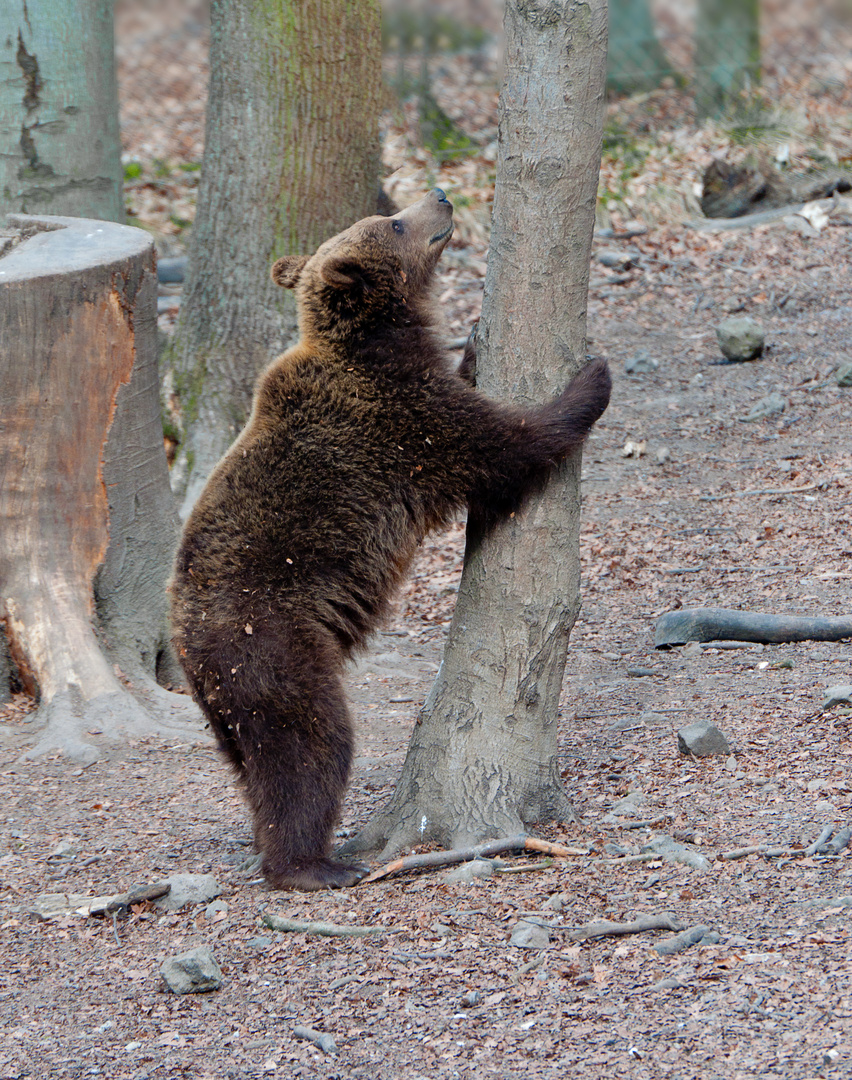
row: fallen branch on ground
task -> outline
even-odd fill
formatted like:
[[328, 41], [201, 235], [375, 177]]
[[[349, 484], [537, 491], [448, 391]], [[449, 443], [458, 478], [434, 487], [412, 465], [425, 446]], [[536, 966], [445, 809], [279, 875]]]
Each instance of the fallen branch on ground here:
[[363, 937], [381, 934], [402, 932], [403, 928], [380, 926], [371, 927], [360, 925], [349, 926], [324, 922], [308, 922], [286, 918], [272, 914], [264, 914], [261, 921], [271, 929], [284, 932], [301, 932], [323, 936], [336, 937]]
[[326, 1054], [333, 1054], [337, 1052], [337, 1047], [334, 1038], [331, 1034], [320, 1032], [310, 1028], [299, 1026], [294, 1028], [294, 1037], [309, 1041], [315, 1044]]
[[518, 850], [536, 851], [554, 857], [584, 856], [589, 854], [589, 850], [565, 847], [522, 834], [516, 836], [490, 841], [470, 848], [431, 852], [408, 856], [395, 860], [372, 872], [358, 884], [362, 885], [369, 884], [401, 872], [452, 865]]
[[634, 921], [626, 923], [618, 923], [607, 920], [588, 923], [569, 933], [569, 938], [574, 941], [580, 941], [603, 936], [618, 936], [660, 929], [676, 932], [683, 929], [682, 925], [669, 913], [662, 913], [657, 915], [648, 915], [640, 916]]
[[705, 642], [719, 640], [733, 640], [772, 643], [798, 642], [808, 640], [838, 641], [852, 636], [852, 616], [826, 617], [804, 617], [768, 614], [720, 608], [692, 608], [665, 613], [657, 621], [655, 631], [655, 648], [661, 648], [673, 645], [682, 645], [692, 641]]
[[729, 492], [716, 495], [707, 495], [699, 496], [699, 501], [721, 501], [739, 497], [767, 495], [778, 496], [792, 495], [817, 490], [820, 486], [817, 482], [797, 488], [778, 488], [756, 489]]

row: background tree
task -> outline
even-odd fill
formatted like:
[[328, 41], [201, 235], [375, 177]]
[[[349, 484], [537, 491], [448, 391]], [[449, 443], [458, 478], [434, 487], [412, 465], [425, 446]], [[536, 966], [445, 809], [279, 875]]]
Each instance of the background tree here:
[[41, 213], [100, 218], [123, 223], [124, 219], [113, 25], [113, 0], [5, 0], [0, 6], [0, 221], [7, 212]]
[[[557, 714], [569, 635], [579, 608], [579, 454], [523, 512], [484, 537], [474, 521], [469, 521], [465, 567], [443, 661], [414, 733], [395, 795], [349, 846], [357, 852], [384, 846], [387, 854], [427, 840], [449, 845], [518, 832], [532, 823], [573, 816], [560, 779], [557, 750]], [[506, 49], [492, 234], [478, 347], [477, 383], [487, 394], [524, 403], [541, 402], [559, 391], [584, 362], [587, 285], [601, 149], [606, 63], [606, 0], [507, 0], [505, 15]]]
[[649, 0], [609, 0], [609, 34], [607, 79], [609, 88], [618, 94], [630, 94], [643, 92], [659, 87], [664, 77], [676, 74], [657, 36]]
[[760, 73], [759, 0], [699, 0], [695, 35], [696, 107], [700, 117], [712, 116], [721, 112], [742, 89], [759, 84]]
[[272, 285], [268, 270], [277, 256], [314, 251], [322, 241], [376, 209], [379, 162], [378, 117], [382, 102], [380, 0], [212, 0], [210, 74], [204, 160], [184, 298], [177, 333], [167, 362], [166, 397], [179, 429], [180, 445], [172, 476], [186, 515], [212, 468], [247, 419], [256, 374], [294, 336], [295, 312], [291, 294]]

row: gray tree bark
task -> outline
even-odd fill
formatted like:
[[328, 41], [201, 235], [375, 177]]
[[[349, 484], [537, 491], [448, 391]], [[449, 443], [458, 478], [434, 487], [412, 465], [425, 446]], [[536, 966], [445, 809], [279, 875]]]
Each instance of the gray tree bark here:
[[[557, 714], [569, 636], [579, 608], [579, 454], [517, 515], [483, 538], [474, 521], [469, 522], [465, 567], [443, 661], [414, 732], [396, 793], [349, 848], [362, 851], [384, 847], [384, 856], [427, 840], [460, 847], [489, 836], [514, 835], [536, 822], [573, 817], [560, 777], [557, 747]], [[604, 109], [607, 14], [605, 0], [507, 0], [505, 76], [500, 99], [499, 151], [490, 253], [478, 336], [477, 385], [490, 395], [525, 403], [547, 401], [584, 364], [586, 302]]]
[[123, 175], [120, 154], [118, 103], [114, 58], [113, 1], [107, 0], [6, 0], [0, 6], [0, 220], [6, 212], [57, 214], [124, 222]]
[[165, 587], [177, 538], [177, 521], [163, 446], [156, 359], [156, 276], [153, 243], [144, 231], [89, 219], [10, 216], [13, 231], [4, 242], [10, 250], [0, 261], [0, 618], [19, 682], [39, 699], [34, 754], [58, 748], [75, 760], [92, 761], [99, 755], [98, 744], [158, 732], [197, 738], [201, 735], [200, 715], [188, 697], [167, 692], [156, 682], [156, 673], [169, 659]]
[[760, 78], [759, 0], [699, 0], [695, 36], [696, 52], [695, 56], [696, 106], [699, 117], [718, 115], [739, 92], [750, 84], [756, 87]]
[[181, 440], [171, 482], [183, 500], [182, 517], [187, 515], [209, 473], [249, 417], [254, 383], [258, 372], [296, 336], [295, 307], [292, 294], [270, 283], [270, 265], [281, 255], [313, 252], [328, 237], [376, 210], [379, 161], [378, 120], [382, 98], [379, 0], [304, 0], [213, 0], [211, 12], [211, 68], [204, 161], [184, 299], [175, 340], [167, 361], [166, 397]]

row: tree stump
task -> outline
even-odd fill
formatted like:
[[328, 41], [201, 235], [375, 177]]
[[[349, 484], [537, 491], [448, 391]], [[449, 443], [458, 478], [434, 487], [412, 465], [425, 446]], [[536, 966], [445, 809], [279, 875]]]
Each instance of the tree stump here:
[[152, 242], [142, 230], [89, 219], [12, 215], [0, 241], [0, 606], [14, 678], [40, 701], [36, 718], [37, 740], [29, 755], [58, 748], [77, 761], [95, 761], [104, 743], [155, 733], [200, 737], [200, 716], [191, 701], [158, 685], [157, 672], [167, 683], [175, 670], [169, 653], [165, 586], [177, 537], [177, 521], [163, 445], [157, 372], [155, 253]]

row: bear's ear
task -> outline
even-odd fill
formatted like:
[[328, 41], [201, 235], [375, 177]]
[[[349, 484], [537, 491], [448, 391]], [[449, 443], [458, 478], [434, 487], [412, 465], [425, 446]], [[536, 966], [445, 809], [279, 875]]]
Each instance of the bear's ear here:
[[320, 275], [325, 283], [333, 288], [344, 290], [351, 289], [358, 284], [364, 284], [364, 274], [363, 269], [356, 260], [349, 256], [342, 254], [332, 254], [321, 263], [320, 270]]
[[273, 282], [283, 288], [291, 289], [295, 288], [302, 271], [309, 260], [309, 256], [284, 256], [276, 261], [273, 265], [270, 272]]

